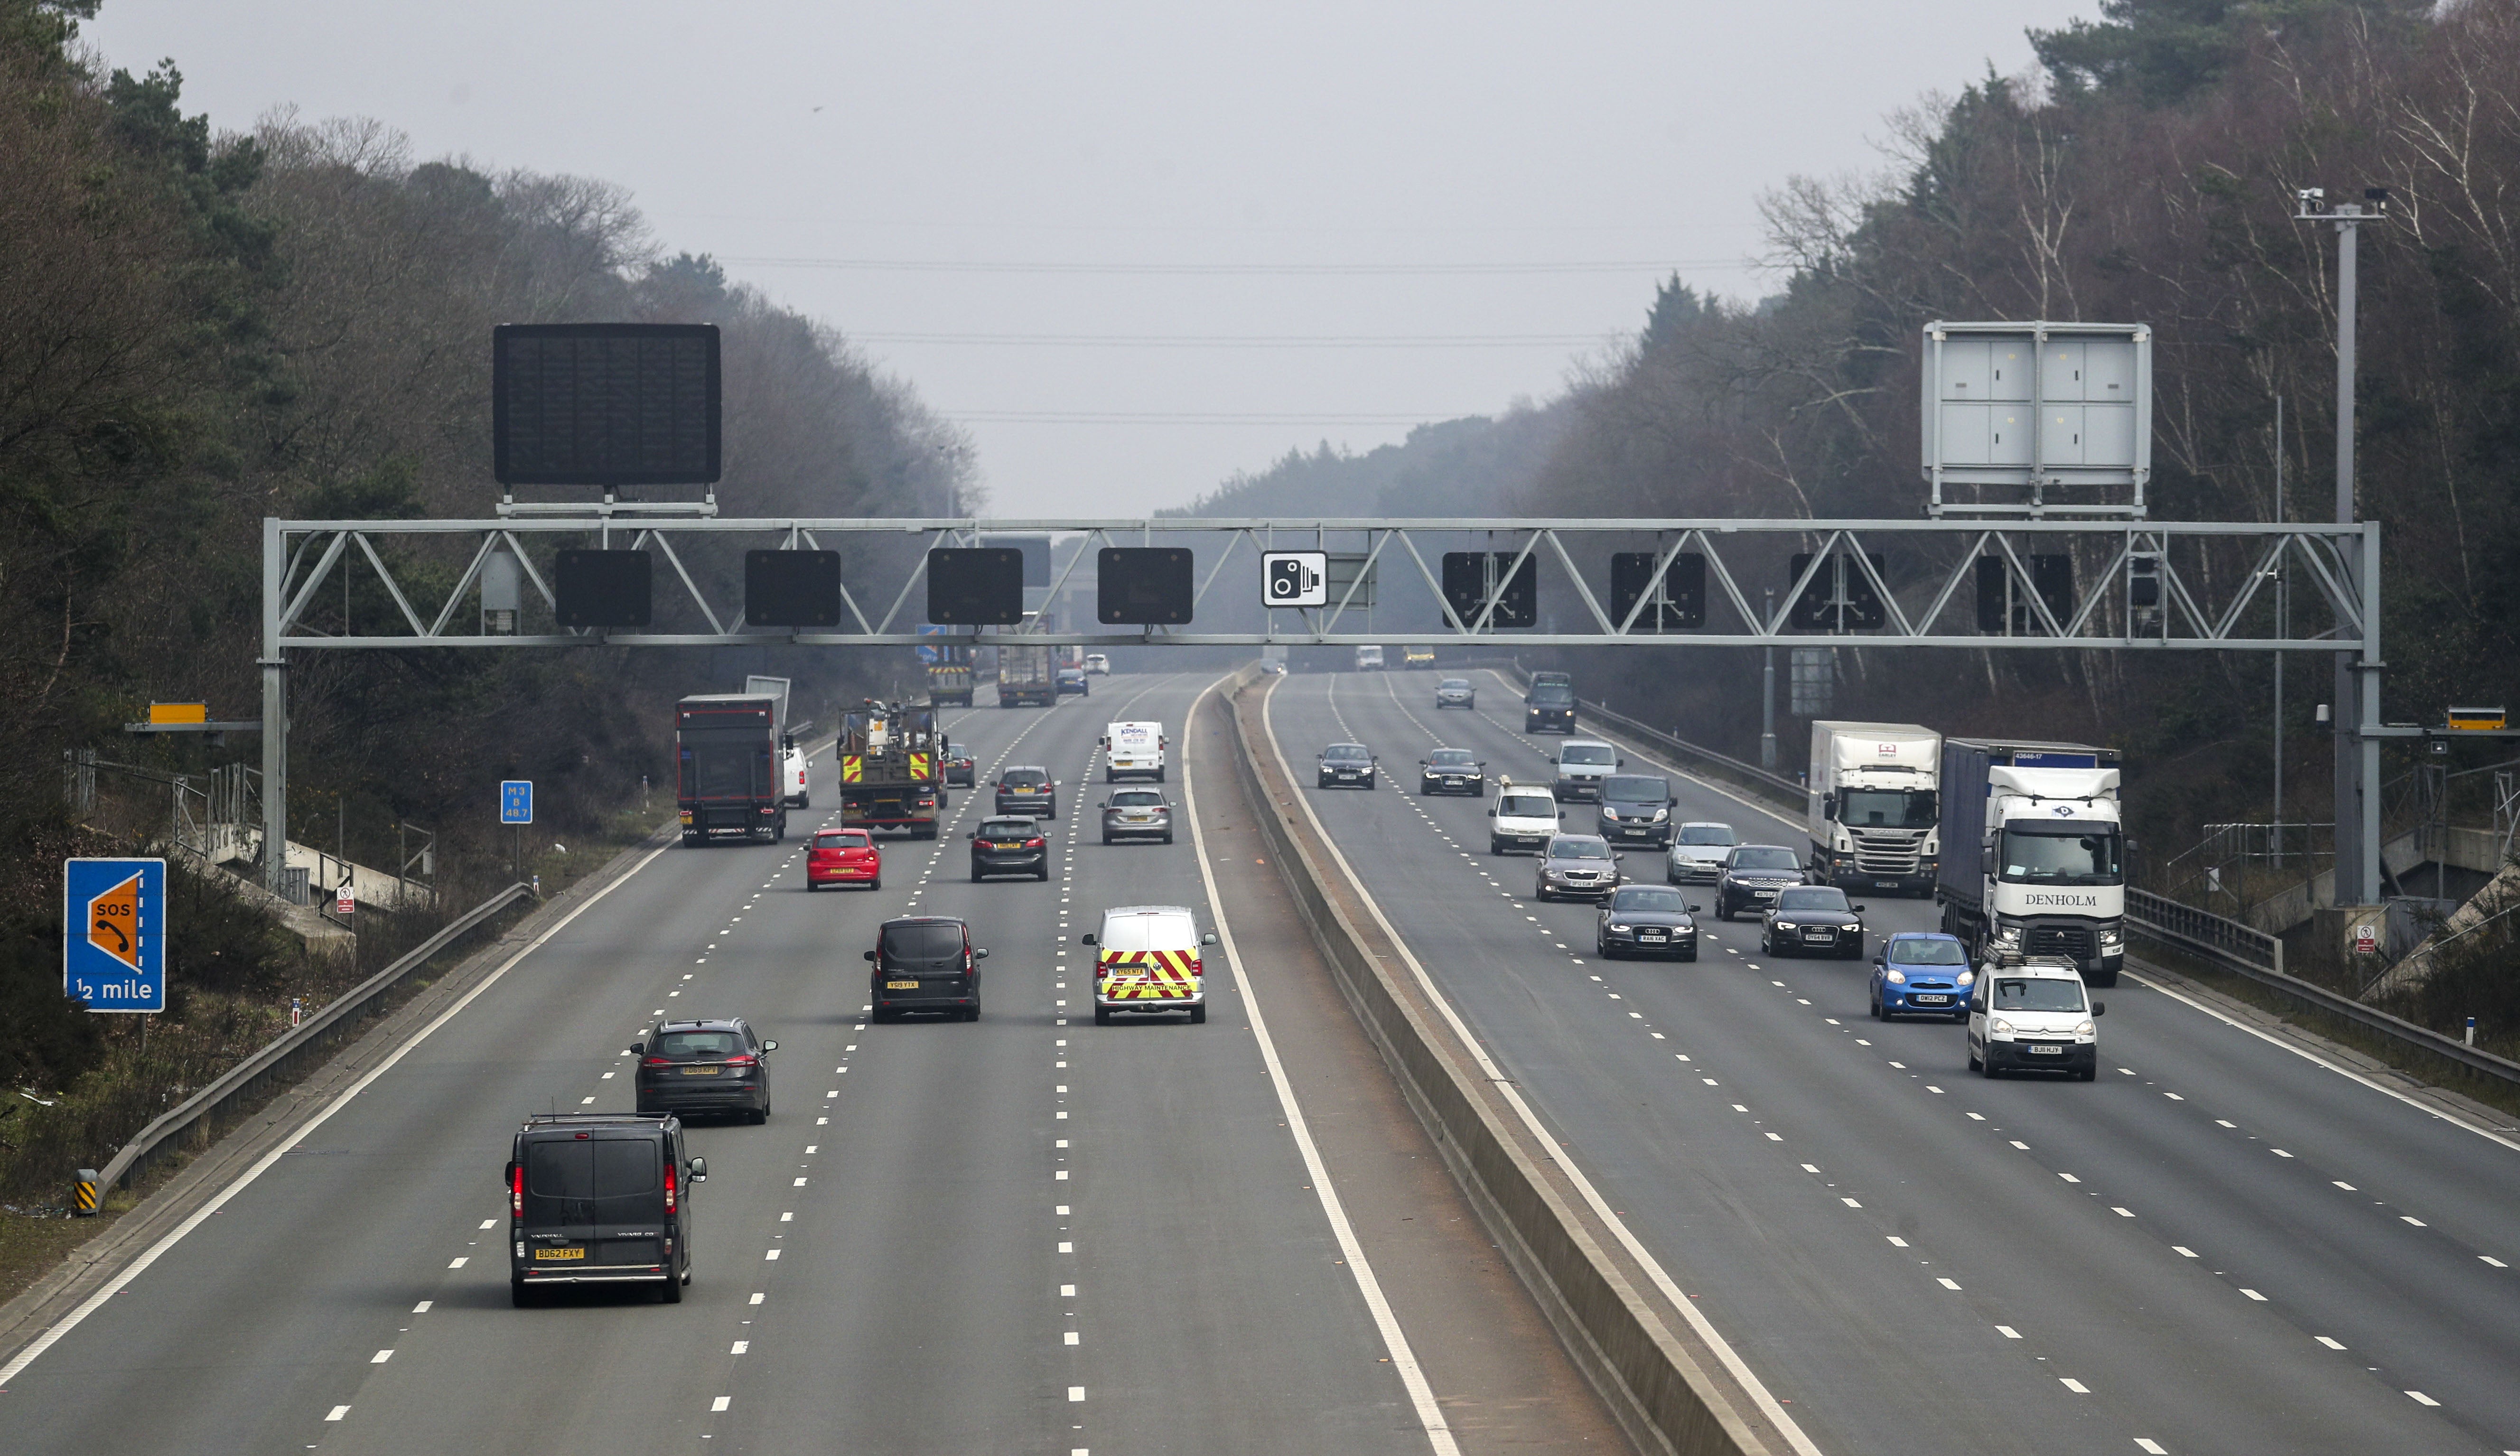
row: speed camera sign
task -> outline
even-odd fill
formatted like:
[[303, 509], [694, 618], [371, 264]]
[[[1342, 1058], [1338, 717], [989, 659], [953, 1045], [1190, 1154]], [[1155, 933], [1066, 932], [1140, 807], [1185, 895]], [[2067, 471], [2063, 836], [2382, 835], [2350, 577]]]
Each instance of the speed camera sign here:
[[1263, 586], [1262, 605], [1267, 608], [1320, 608], [1328, 605], [1328, 553], [1319, 551], [1263, 553]]

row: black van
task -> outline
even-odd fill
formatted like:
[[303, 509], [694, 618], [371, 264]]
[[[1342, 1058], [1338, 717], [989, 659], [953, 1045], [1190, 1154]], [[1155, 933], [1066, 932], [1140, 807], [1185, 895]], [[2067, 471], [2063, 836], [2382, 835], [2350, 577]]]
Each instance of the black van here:
[[947, 1012], [955, 1019], [977, 1022], [981, 1011], [981, 975], [977, 963], [990, 953], [971, 946], [967, 923], [952, 917], [907, 917], [882, 923], [876, 948], [863, 953], [873, 968], [869, 978], [873, 1019], [882, 1022], [904, 1012]]
[[664, 1303], [679, 1302], [692, 1274], [691, 1189], [705, 1178], [705, 1160], [688, 1156], [683, 1128], [676, 1116], [588, 1113], [529, 1116], [517, 1132], [506, 1173], [511, 1214], [512, 1297], [518, 1308], [531, 1303], [538, 1285], [650, 1283], [661, 1285]]

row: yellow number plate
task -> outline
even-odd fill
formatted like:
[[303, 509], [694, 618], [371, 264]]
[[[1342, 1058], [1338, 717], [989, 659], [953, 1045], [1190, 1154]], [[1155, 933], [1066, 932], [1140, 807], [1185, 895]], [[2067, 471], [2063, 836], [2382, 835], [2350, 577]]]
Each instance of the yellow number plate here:
[[539, 1248], [534, 1251], [534, 1258], [539, 1261], [562, 1260], [582, 1260], [585, 1256], [586, 1251], [582, 1248]]
[[700, 1076], [714, 1076], [718, 1074], [720, 1069], [713, 1067], [687, 1067], [682, 1069], [682, 1074]]
[[887, 980], [886, 989], [917, 989], [921, 983], [914, 979], [912, 980]]

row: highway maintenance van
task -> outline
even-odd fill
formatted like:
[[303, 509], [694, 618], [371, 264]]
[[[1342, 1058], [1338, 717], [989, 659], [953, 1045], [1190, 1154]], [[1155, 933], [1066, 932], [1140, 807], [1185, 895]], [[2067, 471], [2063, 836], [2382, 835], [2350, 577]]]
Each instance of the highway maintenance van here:
[[1165, 756], [1168, 745], [1161, 723], [1148, 721], [1109, 722], [1100, 744], [1105, 755], [1106, 782], [1117, 782], [1124, 778], [1141, 777], [1163, 783], [1166, 775]]
[[1116, 1013], [1187, 1013], [1192, 1024], [1206, 1021], [1201, 948], [1218, 944], [1215, 933], [1199, 933], [1192, 910], [1182, 906], [1141, 905], [1105, 910], [1099, 933], [1080, 937], [1083, 944], [1096, 948], [1094, 1001], [1096, 1024], [1110, 1024]]

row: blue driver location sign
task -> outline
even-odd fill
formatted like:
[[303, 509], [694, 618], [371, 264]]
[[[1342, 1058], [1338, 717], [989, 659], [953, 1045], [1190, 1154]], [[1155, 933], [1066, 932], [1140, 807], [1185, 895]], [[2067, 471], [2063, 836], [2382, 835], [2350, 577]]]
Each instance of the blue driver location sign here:
[[531, 781], [503, 781], [500, 786], [500, 823], [505, 824], [524, 825], [533, 823]]
[[158, 1013], [164, 1010], [165, 862], [161, 859], [73, 859], [65, 863], [65, 993], [93, 1012]]

